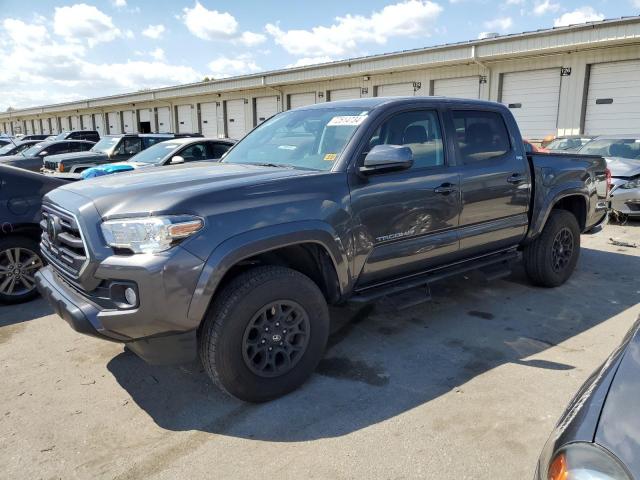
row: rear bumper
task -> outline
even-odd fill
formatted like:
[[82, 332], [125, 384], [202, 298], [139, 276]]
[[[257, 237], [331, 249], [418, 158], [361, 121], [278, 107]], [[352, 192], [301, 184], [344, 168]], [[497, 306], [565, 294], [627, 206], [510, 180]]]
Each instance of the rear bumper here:
[[114, 312], [104, 309], [88, 300], [65, 283], [55, 272], [50, 265], [41, 269], [35, 277], [38, 290], [53, 308], [58, 315], [62, 318], [77, 332], [110, 341], [125, 343], [130, 349], [144, 360], [152, 364], [171, 364], [187, 362], [194, 360], [197, 352], [196, 330], [192, 330], [180, 332], [168, 332], [143, 338], [131, 338], [112, 331], [105, 327], [102, 318], [109, 318], [110, 314], [122, 314], [129, 320], [134, 321], [138, 310], [132, 310], [124, 312]]
[[611, 194], [611, 208], [615, 211], [630, 216], [640, 216], [640, 188], [625, 189], [621, 188], [615, 188]]

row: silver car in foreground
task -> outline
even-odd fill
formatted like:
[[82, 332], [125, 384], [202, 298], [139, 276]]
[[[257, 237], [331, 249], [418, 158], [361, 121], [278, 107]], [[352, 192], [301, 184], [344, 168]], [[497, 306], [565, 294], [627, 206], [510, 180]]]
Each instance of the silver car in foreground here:
[[613, 135], [599, 137], [583, 146], [577, 153], [600, 155], [606, 158], [608, 167], [611, 172], [612, 182], [610, 197], [612, 211], [619, 215], [640, 218], [640, 135]]

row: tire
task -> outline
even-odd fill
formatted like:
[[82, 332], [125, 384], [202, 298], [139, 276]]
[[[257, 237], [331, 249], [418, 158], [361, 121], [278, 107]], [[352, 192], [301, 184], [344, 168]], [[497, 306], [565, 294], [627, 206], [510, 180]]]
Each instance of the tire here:
[[16, 304], [25, 302], [35, 298], [38, 294], [33, 277], [38, 269], [42, 267], [44, 262], [41, 256], [38, 243], [34, 240], [27, 237], [11, 235], [0, 239], [0, 303], [7, 304]]
[[547, 287], [556, 287], [561, 285], [569, 279], [575, 268], [580, 254], [580, 231], [577, 220], [573, 214], [565, 210], [558, 209], [551, 212], [541, 234], [532, 242], [524, 248], [524, 262], [525, 270], [529, 278], [535, 285]]
[[205, 370], [218, 387], [230, 395], [247, 402], [265, 402], [286, 394], [298, 388], [310, 377], [321, 359], [325, 349], [329, 332], [329, 320], [328, 307], [324, 297], [317, 285], [306, 276], [294, 270], [278, 266], [264, 266], [251, 269], [237, 276], [217, 295], [200, 330], [199, 339], [199, 355]]

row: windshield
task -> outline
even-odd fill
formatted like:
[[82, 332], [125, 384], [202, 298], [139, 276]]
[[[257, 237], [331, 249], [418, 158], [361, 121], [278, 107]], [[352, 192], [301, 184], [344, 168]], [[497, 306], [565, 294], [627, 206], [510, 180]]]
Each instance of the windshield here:
[[96, 152], [108, 153], [119, 141], [121, 137], [103, 137], [89, 150]]
[[588, 143], [578, 151], [581, 154], [590, 154], [608, 157], [618, 157], [630, 159], [640, 159], [640, 138], [623, 138], [607, 139], [603, 138], [594, 140]]
[[222, 159], [223, 163], [256, 164], [272, 164], [304, 169], [321, 170], [330, 170], [357, 128], [366, 118], [368, 111], [361, 108], [325, 108], [321, 109], [295, 110], [280, 114], [263, 123], [240, 142]]
[[558, 138], [549, 143], [545, 148], [552, 150], [563, 150], [574, 149], [579, 148], [586, 144], [591, 139], [587, 138]]
[[[19, 146], [15, 146], [13, 143], [9, 143], [0, 148], [0, 155], [5, 154], [11, 151], [15, 148], [19, 148]], [[17, 150], [16, 153], [17, 153], [21, 150]], [[27, 144], [25, 147], [28, 146]]]
[[149, 164], [158, 164], [168, 155], [184, 144], [179, 142], [166, 142], [157, 143], [135, 155], [128, 160], [131, 162], [137, 162]]
[[21, 152], [22, 155], [27, 156], [36, 156], [42, 149], [45, 145], [44, 143], [38, 143], [25, 150]]
[[69, 132], [63, 132], [53, 137], [57, 140], [62, 140], [66, 139], [67, 136]]

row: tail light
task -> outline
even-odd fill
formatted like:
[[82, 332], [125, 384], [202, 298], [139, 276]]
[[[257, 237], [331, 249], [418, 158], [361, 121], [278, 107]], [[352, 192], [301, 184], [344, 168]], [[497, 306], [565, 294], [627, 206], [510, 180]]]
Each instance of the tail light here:
[[607, 168], [605, 169], [606, 175], [606, 184], [607, 188], [606, 190], [607, 196], [611, 190], [612, 181], [612, 177], [611, 172], [609, 168]]

